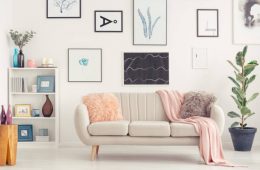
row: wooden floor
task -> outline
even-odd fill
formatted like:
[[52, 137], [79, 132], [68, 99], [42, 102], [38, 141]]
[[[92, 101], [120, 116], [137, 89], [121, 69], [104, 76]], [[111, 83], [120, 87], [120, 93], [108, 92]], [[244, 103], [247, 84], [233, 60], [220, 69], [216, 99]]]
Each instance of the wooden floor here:
[[[209, 166], [204, 165], [199, 156], [198, 148], [189, 146], [184, 147], [148, 146], [99, 146], [99, 153], [95, 161], [92, 161], [91, 146], [87, 147], [81, 148], [80, 147], [74, 148], [46, 149], [18, 149], [17, 165], [13, 167], [0, 167], [0, 170], [232, 170], [260, 170], [260, 147], [254, 147], [252, 152], [236, 152], [231, 148], [225, 149], [225, 155], [226, 159], [236, 164], [248, 165], [248, 168], [233, 168]], [[98, 149], [97, 147], [93, 149]]]

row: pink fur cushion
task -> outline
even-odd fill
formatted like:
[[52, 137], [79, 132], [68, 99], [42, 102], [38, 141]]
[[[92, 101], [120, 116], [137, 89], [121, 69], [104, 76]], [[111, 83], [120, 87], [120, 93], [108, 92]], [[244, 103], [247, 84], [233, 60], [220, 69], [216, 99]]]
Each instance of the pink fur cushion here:
[[89, 114], [89, 118], [91, 123], [96, 122], [104, 121], [108, 121], [123, 120], [123, 118], [120, 105], [118, 100], [117, 97], [110, 93], [100, 93], [98, 94], [91, 94], [83, 97], [83, 103], [87, 106]]

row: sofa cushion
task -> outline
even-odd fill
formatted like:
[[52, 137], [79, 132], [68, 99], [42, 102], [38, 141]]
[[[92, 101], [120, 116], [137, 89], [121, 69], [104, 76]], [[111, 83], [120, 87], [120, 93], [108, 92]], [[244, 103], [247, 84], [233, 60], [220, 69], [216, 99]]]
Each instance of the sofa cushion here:
[[195, 127], [191, 124], [181, 123], [170, 123], [171, 131], [171, 136], [174, 137], [180, 137], [195, 136], [199, 136], [199, 135], [196, 131]]
[[128, 129], [129, 121], [105, 121], [103, 122], [98, 122], [92, 123], [88, 126], [88, 130], [91, 135], [98, 136], [124, 136], [128, 134]]
[[165, 121], [134, 121], [129, 124], [129, 135], [132, 136], [152, 136], [150, 137], [158, 136], [165, 137], [170, 136], [170, 127], [169, 122]]

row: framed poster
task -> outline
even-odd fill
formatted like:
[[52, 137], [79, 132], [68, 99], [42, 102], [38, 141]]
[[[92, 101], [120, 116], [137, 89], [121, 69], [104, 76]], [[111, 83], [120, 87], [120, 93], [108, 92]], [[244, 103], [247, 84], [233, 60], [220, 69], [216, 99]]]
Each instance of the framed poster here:
[[197, 9], [197, 37], [218, 37], [219, 35], [219, 29], [218, 9]]
[[134, 45], [167, 45], [167, 0], [134, 0], [133, 9], [133, 42]]
[[161, 53], [124, 53], [124, 84], [128, 85], [145, 84], [164, 84], [168, 85], [169, 83], [169, 53], [163, 53], [159, 52]]
[[102, 49], [96, 48], [69, 48], [68, 51], [68, 72], [69, 70], [68, 77], [68, 81], [71, 82], [102, 82]]
[[46, 10], [47, 12], [47, 18], [81, 18], [81, 0], [46, 0], [47, 2]]
[[260, 1], [258, 0], [233, 0], [233, 40], [234, 44], [260, 44]]
[[95, 23], [95, 32], [123, 32], [123, 11], [95, 11], [95, 19], [94, 17]]

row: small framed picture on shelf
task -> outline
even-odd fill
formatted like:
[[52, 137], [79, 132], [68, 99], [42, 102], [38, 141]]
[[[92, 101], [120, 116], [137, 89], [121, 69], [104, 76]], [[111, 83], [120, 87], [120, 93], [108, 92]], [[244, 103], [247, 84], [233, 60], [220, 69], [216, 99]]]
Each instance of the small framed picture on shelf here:
[[29, 104], [16, 104], [15, 107], [15, 117], [31, 117], [31, 105]]
[[37, 76], [37, 91], [38, 93], [42, 93], [55, 92], [55, 76], [51, 76], [53, 75], [49, 76]]
[[33, 141], [33, 126], [30, 124], [25, 124], [23, 125], [18, 125], [18, 141], [21, 142]]

